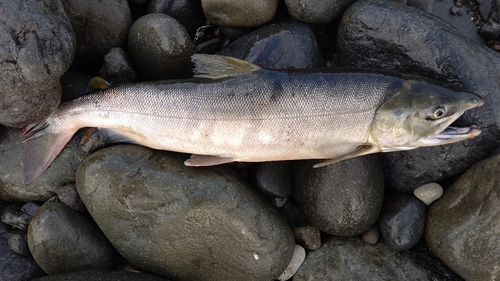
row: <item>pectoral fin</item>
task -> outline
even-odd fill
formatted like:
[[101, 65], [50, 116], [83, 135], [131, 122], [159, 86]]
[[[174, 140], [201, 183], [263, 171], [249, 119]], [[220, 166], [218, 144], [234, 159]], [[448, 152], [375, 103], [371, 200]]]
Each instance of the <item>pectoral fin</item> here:
[[353, 151], [343, 155], [328, 160], [317, 164], [312, 167], [317, 168], [325, 166], [333, 163], [352, 158], [368, 154], [377, 153], [375, 152], [380, 152], [380, 150], [372, 145], [368, 144], [364, 144], [357, 147], [357, 149]]
[[88, 85], [91, 90], [103, 90], [108, 89], [111, 85], [112, 84], [100, 77], [96, 76], [97, 77], [93, 77], [89, 82]]
[[222, 156], [204, 155], [191, 155], [190, 159], [187, 160], [183, 163], [187, 166], [211, 166], [216, 165], [233, 162], [235, 160], [231, 157]]

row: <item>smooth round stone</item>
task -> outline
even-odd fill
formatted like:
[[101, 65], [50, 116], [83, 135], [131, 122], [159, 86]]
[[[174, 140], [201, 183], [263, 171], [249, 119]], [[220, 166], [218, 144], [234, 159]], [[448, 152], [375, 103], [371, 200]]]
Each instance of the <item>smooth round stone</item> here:
[[194, 52], [194, 45], [184, 27], [175, 19], [167, 15], [159, 13], [152, 13], [144, 16], [135, 21], [129, 33], [128, 41], [129, 53], [140, 77], [146, 80], [153, 80], [173, 78], [185, 78], [191, 76], [193, 67], [191, 60], [191, 56]]
[[425, 233], [425, 239], [431, 250], [455, 272], [466, 280], [495, 280], [500, 278], [500, 227], [500, 155], [496, 155], [475, 164], [446, 190], [442, 198], [431, 205], [429, 210]]
[[61, 274], [57, 274], [43, 277], [33, 281], [167, 281], [169, 280], [149, 274], [129, 272], [114, 270], [87, 270], [85, 271], [81, 271]]
[[216, 54], [239, 58], [255, 64], [261, 67], [271, 69], [285, 69], [316, 68], [325, 66], [324, 61], [316, 41], [316, 37], [312, 29], [305, 24], [298, 22], [287, 21], [265, 26], [247, 34], [227, 45], [220, 51]]
[[382, 207], [384, 191], [384, 176], [378, 155], [369, 155], [331, 164], [321, 168], [312, 168], [318, 161], [303, 161], [296, 168], [297, 179], [294, 184], [294, 195], [297, 202], [311, 223], [327, 234], [339, 236], [351, 236], [363, 233], [375, 223]]
[[208, 21], [213, 24], [222, 26], [241, 27], [251, 27], [263, 25], [272, 19], [278, 7], [278, 0], [256, 0], [252, 1], [238, 0], [201, 0], [202, 7], [205, 15]]
[[418, 243], [424, 232], [426, 216], [426, 207], [424, 203], [412, 195], [405, 194], [387, 198], [384, 203], [378, 222], [380, 233], [384, 240], [384, 243], [392, 249], [396, 251], [403, 251], [411, 248]]
[[254, 183], [258, 190], [268, 195], [280, 198], [285, 198], [289, 196], [291, 192], [292, 188], [292, 180], [293, 166], [291, 161], [282, 161], [278, 162], [263, 162], [255, 164], [255, 170], [252, 178]]
[[427, 205], [429, 205], [436, 200], [440, 198], [443, 194], [443, 189], [440, 184], [434, 183], [430, 183], [419, 187], [418, 188], [414, 190], [414, 195], [423, 202]]
[[236, 173], [227, 166], [199, 167], [187, 167], [182, 163], [187, 159], [184, 155], [132, 145], [120, 145], [103, 149], [89, 156], [80, 167], [77, 174], [77, 188], [89, 212], [118, 251], [131, 263], [150, 272], [178, 281], [211, 280], [272, 280], [280, 275], [288, 265], [294, 250], [293, 234], [280, 213], [241, 179]]
[[41, 268], [37, 264], [31, 255], [21, 255], [13, 251], [8, 244], [9, 234], [12, 230], [9, 226], [1, 222], [0, 223], [0, 280], [19, 281], [32, 280], [45, 274]]
[[290, 263], [283, 273], [275, 280], [278, 280], [283, 281], [291, 279], [303, 263], [305, 259], [306, 255], [305, 249], [299, 245], [295, 245], [295, 248], [294, 253], [290, 262]]
[[168, 15], [172, 17], [178, 21], [183, 25], [190, 36], [193, 40], [196, 32], [197, 28], [205, 25], [205, 19], [202, 8], [200, 0], [150, 0], [148, 7], [148, 13], [163, 13]]
[[55, 198], [49, 200], [41, 206], [35, 214], [30, 223], [28, 229], [28, 242], [29, 248], [34, 258], [43, 270], [49, 274], [55, 274], [90, 269], [109, 269], [113, 267], [115, 252], [111, 245], [104, 235], [90, 218], [78, 212], [71, 209], [59, 201]]
[[83, 212], [87, 211], [86, 210], [85, 206], [78, 193], [75, 184], [69, 184], [61, 187], [57, 189], [56, 193], [58, 197], [59, 200], [67, 206], [76, 211]]
[[104, 56], [104, 60], [100, 70], [99, 71], [99, 75], [106, 80], [113, 83], [118, 84], [129, 83], [134, 82], [136, 78], [136, 74], [134, 70], [130, 59], [128, 55], [122, 48], [118, 47], [114, 47]]
[[330, 237], [319, 250], [309, 252], [303, 264], [293, 278], [293, 281], [339, 280], [443, 280], [435, 273], [426, 269], [418, 263], [411, 260], [392, 250], [382, 243], [371, 245], [364, 242], [359, 238], [355, 237], [348, 238], [340, 237]]
[[[486, 101], [484, 106], [466, 112], [460, 119], [461, 126], [477, 125], [482, 131], [481, 135], [473, 139], [452, 144], [430, 147], [424, 147], [409, 151], [385, 153], [381, 155], [384, 166], [387, 190], [396, 193], [411, 193], [415, 188], [430, 182], [438, 182], [463, 173], [474, 163], [488, 156], [498, 145], [500, 134], [500, 82], [498, 75], [500, 71], [500, 55], [492, 51], [485, 46], [466, 38], [454, 28], [439, 18], [423, 11], [392, 1], [368, 0], [360, 0], [351, 5], [346, 11], [339, 26], [337, 45], [338, 66], [360, 68], [379, 68], [404, 73], [413, 73], [436, 79], [455, 86], [459, 86], [482, 96]], [[429, 40], [429, 38], [439, 38], [439, 40]], [[474, 69], [481, 69], [481, 71], [470, 71]]]
[[364, 242], [368, 243], [373, 245], [377, 243], [379, 238], [380, 234], [379, 228], [377, 224], [374, 224], [374, 225], [367, 230], [367, 231], [362, 234], [362, 238]]
[[38, 1], [34, 0], [24, 1], [2, 1], [0, 12], [0, 109], [0, 124], [16, 127], [20, 127], [41, 120], [50, 114], [60, 102], [61, 94], [60, 76], [69, 68], [75, 48], [75, 41], [73, 32], [68, 19], [59, 0]]
[[318, 250], [321, 246], [321, 234], [319, 229], [312, 225], [307, 225], [303, 226], [297, 226], [292, 228], [294, 235], [295, 239], [300, 245], [309, 250]]
[[58, 187], [65, 185], [69, 182], [74, 182], [77, 168], [80, 162], [84, 157], [84, 153], [79, 147], [79, 134], [76, 135], [66, 146], [51, 165], [45, 170], [37, 180], [27, 186], [24, 184], [23, 161], [23, 153], [22, 136], [18, 129], [4, 127], [0, 126], [0, 160], [0, 194], [0, 200], [15, 202], [21, 202], [36, 201], [43, 202], [49, 199], [55, 194]]
[[21, 208], [22, 206], [18, 204], [10, 204], [3, 210], [1, 220], [5, 223], [15, 228], [25, 230], [27, 227], [31, 219], [31, 215], [22, 212]]
[[25, 256], [31, 255], [31, 253], [28, 246], [27, 239], [27, 235], [26, 231], [22, 230], [15, 230], [8, 232], [7, 239], [7, 243], [10, 249], [16, 253], [22, 255], [27, 255]]
[[121, 46], [126, 42], [128, 31], [132, 24], [132, 18], [130, 9], [127, 0], [121, 0], [108, 1], [96, 0], [81, 1], [77, 0], [67, 0], [62, 2], [75, 33], [77, 47], [75, 54], [76, 59], [88, 62], [93, 59], [99, 61], [111, 48]]
[[337, 18], [350, 4], [354, 2], [354, 0], [284, 0], [288, 11], [292, 17], [303, 22], [314, 24], [325, 24]]

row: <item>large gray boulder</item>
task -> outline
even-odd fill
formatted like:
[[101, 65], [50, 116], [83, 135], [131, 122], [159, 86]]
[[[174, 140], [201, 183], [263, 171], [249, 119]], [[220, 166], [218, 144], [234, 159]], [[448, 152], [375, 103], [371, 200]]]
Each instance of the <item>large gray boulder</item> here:
[[206, 280], [272, 280], [280, 275], [290, 262], [294, 249], [293, 235], [281, 214], [270, 204], [261, 197], [228, 167], [222, 166], [199, 168], [184, 166], [185, 156], [169, 152], [159, 151], [133, 145], [121, 145], [100, 150], [84, 160], [77, 173], [77, 188], [89, 212], [117, 250], [133, 264], [150, 272], [175, 280], [183, 281]]

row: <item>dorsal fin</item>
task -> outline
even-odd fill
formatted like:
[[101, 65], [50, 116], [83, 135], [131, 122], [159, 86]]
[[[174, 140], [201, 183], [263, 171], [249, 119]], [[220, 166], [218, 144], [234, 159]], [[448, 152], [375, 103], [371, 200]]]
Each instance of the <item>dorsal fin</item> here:
[[201, 78], [209, 78], [213, 79], [237, 76], [243, 74], [259, 70], [261, 68], [251, 63], [238, 59], [231, 57], [215, 55], [199, 54], [194, 54], [191, 58], [195, 66], [194, 71], [194, 77]]
[[108, 89], [111, 85], [111, 83], [110, 83], [104, 79], [98, 76], [94, 76], [89, 82], [88, 85], [91, 90], [103, 90]]

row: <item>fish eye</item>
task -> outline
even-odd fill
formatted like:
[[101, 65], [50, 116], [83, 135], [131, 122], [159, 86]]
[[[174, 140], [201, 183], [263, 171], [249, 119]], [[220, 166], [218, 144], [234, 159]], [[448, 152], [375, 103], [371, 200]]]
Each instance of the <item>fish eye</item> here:
[[445, 116], [446, 112], [445, 108], [441, 107], [439, 107], [435, 109], [433, 113], [433, 117], [434, 119], [438, 119]]

